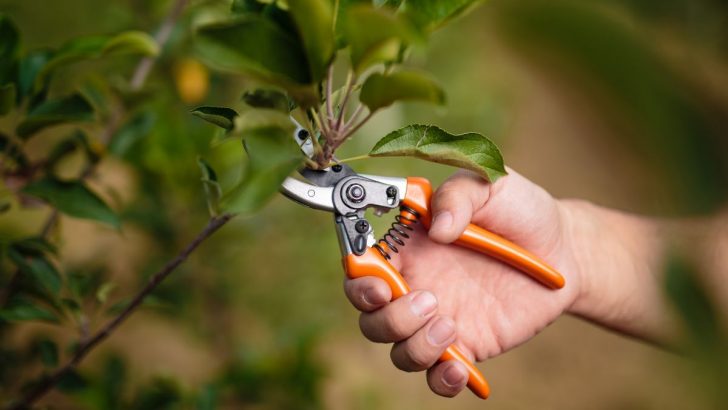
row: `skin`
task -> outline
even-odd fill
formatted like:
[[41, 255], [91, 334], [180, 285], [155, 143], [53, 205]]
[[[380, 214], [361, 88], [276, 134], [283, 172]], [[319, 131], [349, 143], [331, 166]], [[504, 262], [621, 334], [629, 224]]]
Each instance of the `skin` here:
[[[426, 371], [428, 386], [437, 394], [450, 397], [462, 391], [467, 381], [466, 368], [456, 361], [436, 362], [449, 344], [456, 343], [471, 360], [482, 361], [506, 352], [527, 341], [563, 314], [576, 315], [598, 324], [641, 339], [665, 343], [670, 339], [673, 326], [667, 314], [668, 310], [660, 295], [660, 263], [664, 245], [659, 242], [660, 223], [598, 207], [582, 201], [558, 200], [513, 170], [492, 185], [474, 174], [460, 171], [438, 188], [431, 203], [434, 219], [429, 234], [420, 227], [415, 231], [407, 245], [392, 261], [414, 291], [392, 302], [391, 291], [383, 280], [372, 277], [344, 281], [345, 294], [360, 312], [360, 328], [365, 337], [374, 342], [393, 343], [391, 358], [396, 367], [405, 371]], [[476, 224], [509, 239], [534, 253], [562, 273], [567, 285], [559, 291], [549, 290], [522, 273], [483, 255], [450, 244], [463, 232], [468, 223]]]

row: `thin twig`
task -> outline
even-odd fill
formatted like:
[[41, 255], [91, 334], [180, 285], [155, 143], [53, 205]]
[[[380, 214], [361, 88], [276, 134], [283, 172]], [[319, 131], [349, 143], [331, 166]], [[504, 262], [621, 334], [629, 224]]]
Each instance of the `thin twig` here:
[[327, 115], [330, 122], [334, 117], [332, 101], [332, 93], [333, 71], [333, 64], [330, 64], [328, 70], [327, 79], [326, 97]]
[[147, 284], [135, 297], [123, 311], [94, 334], [87, 342], [82, 344], [64, 366], [60, 367], [33, 389], [20, 401], [9, 405], [7, 410], [22, 410], [27, 409], [55, 387], [64, 376], [76, 368], [83, 359], [100, 343], [112, 334], [141, 304], [147, 296], [157, 288], [159, 284], [187, 259], [192, 252], [203, 242], [233, 218], [235, 214], [224, 214], [218, 217], [211, 218], [203, 230], [174, 258], [153, 275], [150, 278]]
[[362, 103], [359, 103], [359, 104], [351, 115], [349, 119], [345, 122], [341, 128], [340, 132], [342, 135], [346, 135], [346, 134], [358, 118], [358, 117], [363, 110], [364, 107]]
[[[189, 0], [177, 0], [161, 25], [154, 38], [159, 47], [160, 53], [169, 40], [170, 37], [176, 23]], [[145, 57], [139, 63], [132, 77], [130, 85], [132, 90], [136, 91], [142, 88], [153, 66], [158, 57]]]
[[336, 145], [333, 147], [336, 148], [348, 138], [361, 128], [369, 119], [373, 116], [374, 112], [369, 112], [360, 122], [338, 140]]
[[346, 109], [346, 105], [352, 91], [353, 85], [356, 81], [352, 71], [350, 70], [347, 75], [345, 86], [345, 93], [343, 99], [341, 103], [339, 112], [337, 120], [334, 128], [337, 132], [340, 129]]

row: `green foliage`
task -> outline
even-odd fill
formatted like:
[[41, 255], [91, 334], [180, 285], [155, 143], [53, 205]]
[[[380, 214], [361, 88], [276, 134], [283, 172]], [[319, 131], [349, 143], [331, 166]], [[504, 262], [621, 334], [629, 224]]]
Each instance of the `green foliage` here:
[[146, 56], [153, 56], [159, 53], [158, 46], [152, 37], [145, 33], [136, 31], [128, 31], [115, 36], [93, 36], [74, 39], [60, 47], [44, 65], [35, 78], [35, 89], [42, 87], [46, 77], [59, 67], [65, 66], [76, 62], [104, 57], [109, 55], [138, 54]]
[[289, 100], [286, 95], [276, 90], [258, 88], [251, 91], [247, 91], [244, 93], [242, 98], [245, 103], [251, 107], [256, 108], [261, 108], [272, 109], [287, 113], [293, 109], [293, 102]]
[[16, 96], [16, 87], [14, 83], [10, 83], [5, 85], [0, 85], [0, 115], [4, 115], [11, 111], [15, 104]]
[[412, 156], [433, 162], [456, 166], [473, 171], [494, 183], [498, 178], [507, 174], [501, 154], [493, 142], [480, 134], [472, 133], [457, 135], [450, 134], [435, 126], [421, 125], [411, 125], [392, 132], [380, 140], [368, 154], [375, 157], [392, 156]]
[[224, 209], [229, 212], [249, 213], [257, 210], [269, 200], [279, 189], [280, 185], [287, 176], [301, 164], [302, 158], [299, 148], [292, 138], [294, 129], [292, 125], [288, 129], [274, 126], [264, 126], [248, 129], [244, 133], [244, 142], [249, 154], [244, 176], [240, 184], [225, 196], [222, 203]]
[[425, 75], [417, 72], [407, 71], [401, 71], [388, 75], [384, 75], [377, 73], [370, 75], [362, 86], [360, 97], [361, 102], [367, 106], [371, 112], [387, 107], [397, 101], [409, 101], [409, 100], [430, 102], [437, 104], [445, 104], [445, 93], [432, 79]]
[[116, 228], [120, 227], [120, 222], [118, 216], [93, 192], [81, 181], [63, 181], [53, 178], [46, 178], [27, 185], [22, 191], [24, 194], [37, 197], [46, 201], [60, 211], [70, 216], [95, 220], [101, 222], [108, 224]]
[[328, 66], [332, 63], [335, 48], [332, 5], [329, 0], [289, 0], [288, 5], [291, 16], [297, 27], [305, 50], [312, 81], [319, 82], [325, 77]]
[[202, 174], [201, 181], [202, 181], [209, 212], [211, 216], [215, 216], [219, 215], [220, 207], [220, 202], [222, 195], [222, 190], [218, 182], [217, 175], [211, 165], [201, 158], [198, 158], [198, 165]]
[[29, 111], [26, 117], [17, 127], [16, 132], [20, 138], [28, 138], [44, 128], [60, 124], [76, 122], [91, 121], [94, 119], [94, 112], [93, 108], [87, 100], [79, 94], [75, 94], [61, 98], [47, 100]]
[[347, 41], [350, 46], [351, 62], [354, 71], [359, 73], [376, 64], [396, 62], [400, 60], [402, 49], [410, 43], [420, 40], [420, 35], [411, 27], [407, 21], [384, 9], [375, 9], [365, 6], [349, 7], [347, 12], [345, 32]]
[[7, 307], [0, 309], [0, 320], [9, 321], [39, 321], [58, 322], [57, 316], [52, 312], [36, 303], [26, 299], [15, 299], [10, 301]]
[[204, 106], [202, 107], [198, 107], [191, 111], [191, 114], [196, 116], [206, 121], [216, 125], [228, 131], [232, 130], [235, 125], [235, 118], [239, 115], [235, 110], [225, 107], [214, 107]]
[[456, 17], [462, 14], [479, 2], [474, 0], [404, 0], [404, 10], [407, 15], [420, 26], [430, 30], [437, 28]]
[[149, 135], [155, 123], [156, 117], [153, 112], [143, 111], [134, 116], [122, 126], [113, 136], [108, 148], [109, 153], [122, 157], [128, 153], [134, 145]]
[[273, 84], [279, 85], [300, 96], [301, 102], [314, 102], [315, 90], [312, 85], [312, 79], [305, 55], [297, 38], [274, 23], [258, 15], [244, 15], [232, 21], [208, 25], [200, 28], [197, 33], [197, 49], [201, 56], [220, 68], [236, 72], [249, 74]]

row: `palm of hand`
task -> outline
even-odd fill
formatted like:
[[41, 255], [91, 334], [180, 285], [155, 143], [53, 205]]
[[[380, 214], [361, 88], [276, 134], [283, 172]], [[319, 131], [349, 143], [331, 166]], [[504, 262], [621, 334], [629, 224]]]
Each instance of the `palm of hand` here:
[[[575, 284], [570, 283], [570, 273], [574, 271], [574, 265], [561, 241], [550, 241], [544, 232], [526, 232], [530, 243], [521, 244], [541, 256], [567, 278], [566, 288], [556, 291], [548, 289], [521, 272], [485, 255], [454, 245], [435, 243], [420, 226], [411, 236], [396, 263], [412, 289], [430, 290], [438, 297], [438, 314], [451, 317], [457, 325], [457, 343], [467, 354], [479, 361], [496, 356], [528, 340], [553, 321], [569, 307], [575, 298]], [[539, 225], [530, 225], [528, 231], [538, 231]]]

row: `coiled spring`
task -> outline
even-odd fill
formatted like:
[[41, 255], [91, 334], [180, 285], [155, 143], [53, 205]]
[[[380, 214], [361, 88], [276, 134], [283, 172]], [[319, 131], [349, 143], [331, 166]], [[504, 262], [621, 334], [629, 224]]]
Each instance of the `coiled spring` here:
[[391, 227], [378, 243], [373, 246], [387, 259], [392, 259], [385, 247], [395, 253], [399, 253], [398, 246], [402, 247], [405, 246], [405, 239], [409, 239], [410, 235], [408, 231], [413, 231], [414, 229], [411, 225], [418, 223], [419, 213], [408, 207], [402, 206], [400, 214], [395, 216], [395, 222], [392, 223]]

